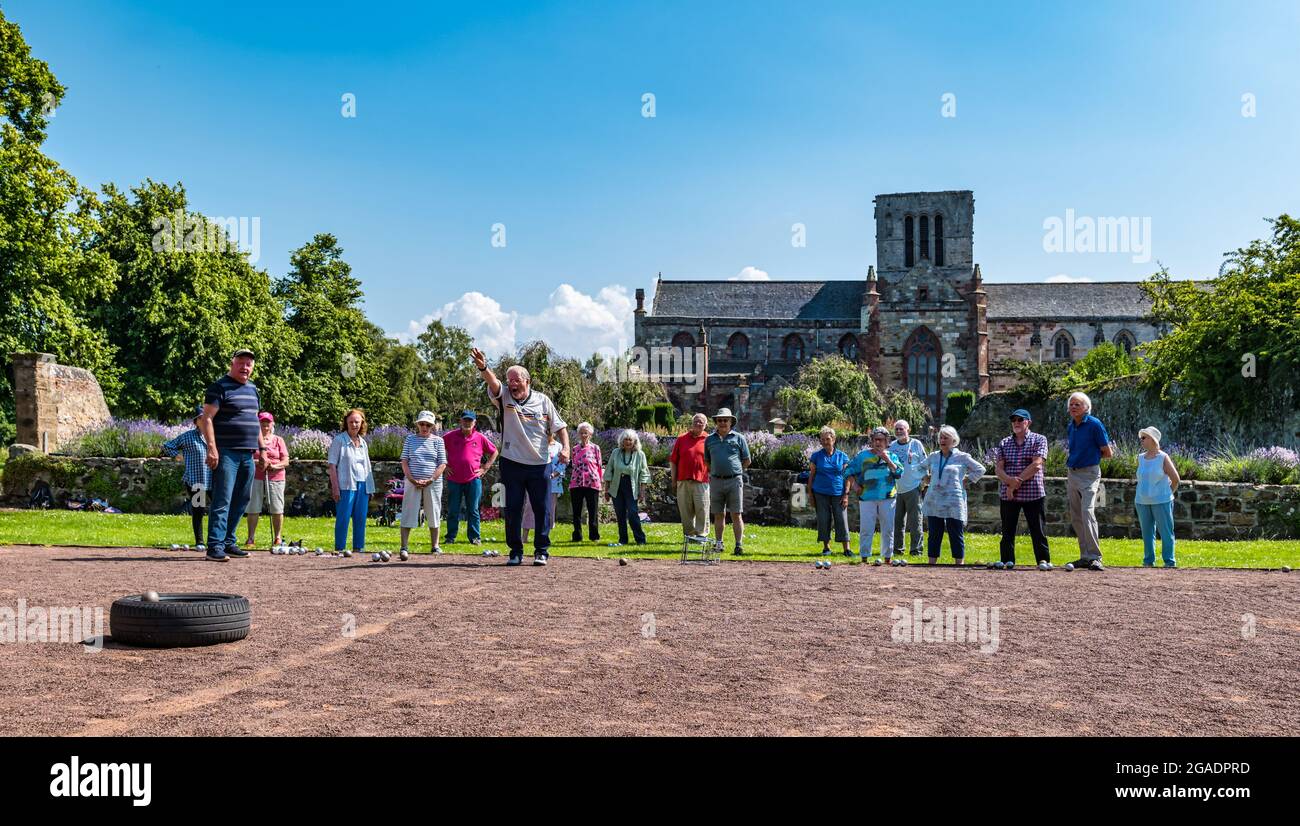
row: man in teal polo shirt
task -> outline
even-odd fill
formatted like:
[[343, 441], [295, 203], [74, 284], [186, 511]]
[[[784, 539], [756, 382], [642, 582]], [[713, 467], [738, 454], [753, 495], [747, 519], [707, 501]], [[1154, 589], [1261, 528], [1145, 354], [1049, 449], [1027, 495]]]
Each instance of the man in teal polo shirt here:
[[721, 408], [714, 417], [715, 432], [706, 439], [704, 445], [705, 459], [709, 467], [709, 499], [715, 522], [715, 550], [721, 553], [726, 511], [731, 512], [735, 542], [734, 555], [743, 555], [743, 472], [752, 463], [746, 438], [733, 430], [736, 420], [728, 408]]
[[1086, 568], [1099, 571], [1103, 570], [1095, 503], [1100, 484], [1100, 460], [1114, 455], [1107, 431], [1100, 420], [1090, 414], [1092, 401], [1083, 392], [1075, 392], [1068, 399], [1070, 421], [1067, 427], [1068, 456], [1067, 461], [1067, 502], [1071, 523], [1078, 539], [1081, 557], [1073, 563], [1076, 568]]

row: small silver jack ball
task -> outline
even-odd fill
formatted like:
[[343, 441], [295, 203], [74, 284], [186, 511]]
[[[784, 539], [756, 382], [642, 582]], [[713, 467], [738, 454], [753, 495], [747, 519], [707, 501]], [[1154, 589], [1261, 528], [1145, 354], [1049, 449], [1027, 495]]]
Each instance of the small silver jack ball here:
[[155, 591], [151, 590], [144, 593], [142, 596], [143, 601], [155, 603], [160, 602], [160, 595]]

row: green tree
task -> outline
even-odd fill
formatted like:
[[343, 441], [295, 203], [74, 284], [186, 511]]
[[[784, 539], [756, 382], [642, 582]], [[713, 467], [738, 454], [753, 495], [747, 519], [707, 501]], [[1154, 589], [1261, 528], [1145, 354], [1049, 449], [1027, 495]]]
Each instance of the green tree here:
[[482, 381], [470, 358], [473, 342], [468, 333], [460, 327], [446, 325], [440, 320], [434, 319], [418, 337], [415, 347], [419, 358], [422, 372], [420, 382], [422, 397], [430, 410], [440, 414], [449, 423], [454, 422], [461, 411], [466, 409], [481, 410], [487, 403]]
[[833, 354], [814, 359], [800, 368], [793, 386], [778, 391], [778, 401], [787, 408], [787, 425], [797, 430], [819, 427], [833, 420], [846, 420], [862, 431], [881, 424], [885, 410], [885, 401], [869, 374], [858, 365], [837, 354]]
[[258, 355], [254, 379], [265, 406], [287, 422], [301, 417], [302, 400], [298, 382], [291, 369], [298, 353], [299, 340], [284, 324], [282, 303], [272, 295], [269, 275], [254, 268], [224, 233], [226, 229], [189, 210], [184, 187], [147, 180], [127, 194], [111, 184], [105, 186], [99, 212], [101, 229], [94, 248], [114, 263], [118, 276], [114, 301], [98, 303], [86, 313], [117, 353], [117, 362], [123, 370], [123, 391], [112, 408], [117, 415], [149, 417], [174, 421], [188, 416], [208, 385], [227, 370], [232, 351], [247, 346]]
[[1143, 368], [1142, 361], [1116, 344], [1107, 342], [1095, 347], [1079, 360], [1071, 365], [1058, 385], [1058, 389], [1083, 387], [1100, 381], [1139, 374]]
[[1153, 304], [1151, 316], [1156, 323], [1170, 325], [1170, 333], [1142, 347], [1148, 361], [1147, 382], [1165, 397], [1180, 395], [1189, 401], [1211, 403], [1229, 415], [1245, 418], [1276, 413], [1281, 403], [1294, 410], [1300, 403], [1300, 334], [1300, 222], [1286, 214], [1268, 222], [1272, 229], [1271, 238], [1256, 240], [1228, 255], [1228, 271], [1202, 285], [1172, 280], [1163, 268], [1142, 285]]
[[[66, 93], [45, 62], [34, 58], [18, 27], [0, 13], [0, 297], [0, 355], [18, 351], [52, 352], [61, 362], [94, 370], [110, 404], [117, 394], [121, 370], [115, 365], [113, 349], [103, 335], [85, 322], [85, 308], [105, 301], [113, 294], [115, 275], [113, 263], [93, 247], [100, 229], [95, 218], [96, 197], [78, 184], [73, 176], [40, 151], [51, 114]], [[12, 420], [14, 399], [9, 381], [0, 381], [0, 420]]]

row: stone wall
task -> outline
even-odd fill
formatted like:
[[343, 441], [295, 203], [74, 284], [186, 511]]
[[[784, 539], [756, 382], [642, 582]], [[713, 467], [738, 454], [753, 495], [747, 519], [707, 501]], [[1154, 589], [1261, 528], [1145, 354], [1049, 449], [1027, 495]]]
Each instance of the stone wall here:
[[[178, 512], [183, 505], [179, 463], [164, 459], [125, 459], [49, 457], [42, 454], [29, 454], [10, 460], [3, 475], [3, 501], [10, 505], [24, 504], [35, 478], [49, 481], [58, 504], [71, 493], [103, 497], [127, 512]], [[1281, 536], [1300, 539], [1300, 487], [1186, 481], [1180, 486], [1175, 503], [1175, 525], [1178, 538], [1237, 539]], [[796, 474], [786, 471], [751, 470], [744, 494], [746, 519], [752, 524], [816, 526], [811, 498], [796, 487]], [[1097, 511], [1102, 535], [1109, 537], [1140, 537], [1133, 504], [1134, 480], [1106, 480], [1105, 497]], [[287, 472], [286, 499], [305, 492], [314, 513], [330, 499], [325, 461], [293, 461]], [[973, 486], [970, 493], [970, 530], [995, 533], [1001, 530], [996, 479], [989, 475]], [[645, 507], [654, 522], [678, 523], [676, 501], [668, 485], [668, 468], [651, 468], [652, 479]], [[1047, 479], [1047, 530], [1054, 535], [1069, 535], [1064, 479]], [[497, 481], [495, 467], [485, 479], [482, 507], [502, 506], [502, 493], [491, 490]], [[382, 489], [387, 479], [401, 470], [397, 462], [375, 462], [376, 482]], [[559, 523], [570, 521], [569, 496], [562, 496], [556, 511]], [[851, 501], [849, 511], [850, 528], [858, 531], [857, 506]], [[612, 507], [602, 503], [602, 521], [612, 521]], [[372, 511], [379, 511], [380, 499], [372, 499]]]
[[17, 353], [12, 355], [17, 433], [16, 443], [31, 445], [45, 452], [52, 452], [76, 439], [86, 431], [109, 420], [110, 416], [100, 386], [92, 373], [84, 369], [57, 364], [53, 355], [42, 353]]

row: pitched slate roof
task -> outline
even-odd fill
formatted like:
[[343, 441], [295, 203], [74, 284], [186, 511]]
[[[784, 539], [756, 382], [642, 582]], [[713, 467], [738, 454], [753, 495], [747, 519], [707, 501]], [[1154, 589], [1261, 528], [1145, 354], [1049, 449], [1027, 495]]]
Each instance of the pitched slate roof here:
[[865, 280], [813, 281], [763, 281], [663, 280], [658, 282], [652, 308], [652, 316], [669, 316], [762, 319], [859, 319]]
[[985, 283], [988, 319], [1034, 319], [1053, 320], [1067, 318], [1098, 317], [1116, 317], [1135, 318], [1143, 316], [1149, 311], [1151, 304], [1142, 293], [1138, 282], [1000, 283]]

